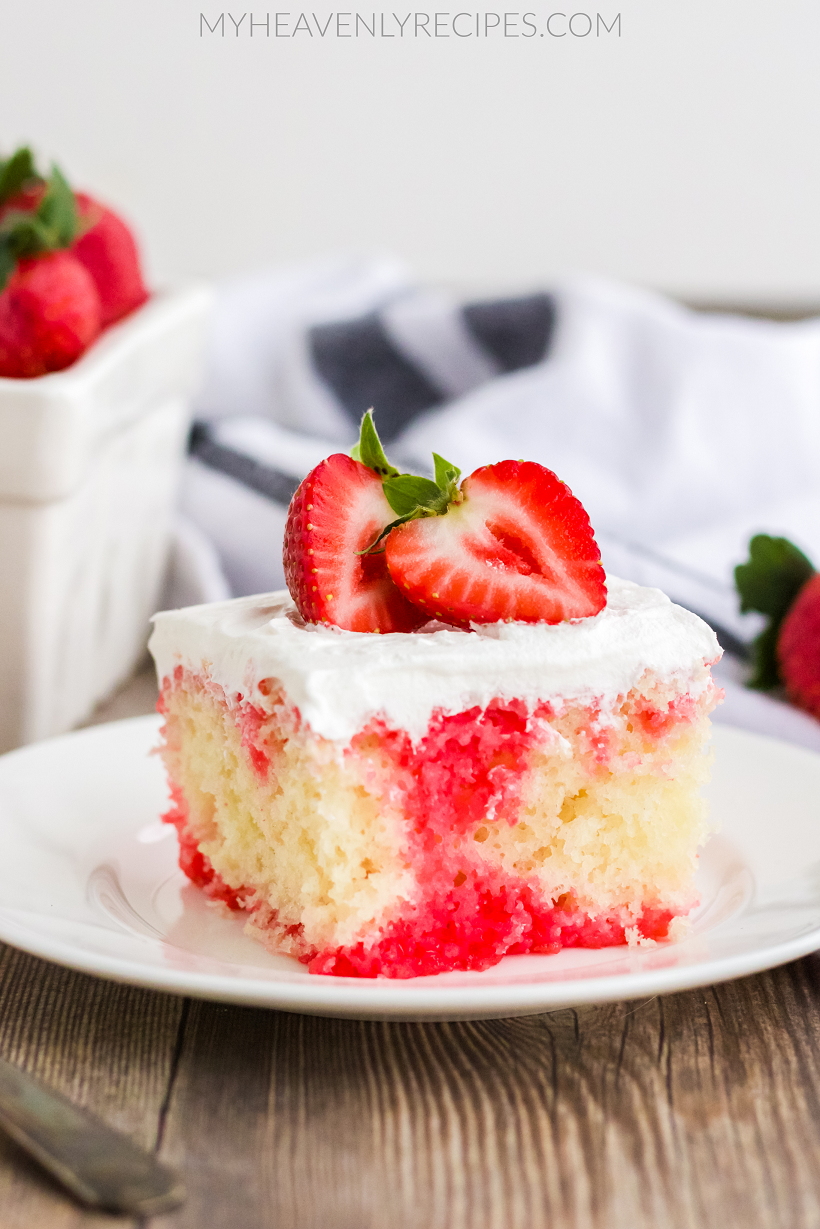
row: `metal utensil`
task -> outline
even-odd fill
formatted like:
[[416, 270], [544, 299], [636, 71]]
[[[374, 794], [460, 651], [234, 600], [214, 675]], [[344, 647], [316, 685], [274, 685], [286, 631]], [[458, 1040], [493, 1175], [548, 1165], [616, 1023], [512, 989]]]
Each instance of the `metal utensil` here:
[[179, 1178], [129, 1139], [11, 1063], [0, 1059], [0, 1126], [76, 1197], [90, 1206], [108, 1210], [148, 1216], [169, 1210], [183, 1202], [185, 1191]]

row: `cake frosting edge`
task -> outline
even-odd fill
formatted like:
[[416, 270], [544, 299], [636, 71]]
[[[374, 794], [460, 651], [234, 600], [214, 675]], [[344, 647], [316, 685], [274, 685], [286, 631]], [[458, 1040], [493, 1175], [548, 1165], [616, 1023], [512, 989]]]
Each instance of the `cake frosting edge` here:
[[602, 715], [635, 686], [647, 671], [696, 697], [711, 685], [709, 668], [722, 654], [714, 631], [696, 615], [672, 603], [664, 593], [609, 576], [609, 600], [603, 612], [591, 618], [557, 625], [518, 623], [476, 625], [468, 632], [434, 622], [417, 632], [382, 635], [344, 631], [327, 625], [303, 623], [286, 590], [156, 614], [150, 644], [160, 682], [180, 666], [187, 670], [205, 670], [230, 700], [230, 696], [265, 707], [266, 680], [276, 679], [313, 732], [330, 741], [347, 742], [375, 716], [419, 739], [434, 712], [485, 708], [493, 699], [516, 698], [534, 708], [539, 701], [556, 699], [599, 705]]

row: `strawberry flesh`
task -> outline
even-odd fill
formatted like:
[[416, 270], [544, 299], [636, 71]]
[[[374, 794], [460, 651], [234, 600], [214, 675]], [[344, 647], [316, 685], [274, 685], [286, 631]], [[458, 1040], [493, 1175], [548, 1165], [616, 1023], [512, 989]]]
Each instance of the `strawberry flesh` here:
[[20, 260], [0, 296], [0, 377], [32, 378], [63, 369], [75, 361], [97, 337], [101, 328], [101, 313], [99, 296], [90, 274], [69, 250], [60, 250], [35, 257]]
[[503, 461], [477, 470], [461, 484], [462, 503], [452, 503], [443, 515], [426, 516], [397, 526], [386, 539], [386, 558], [390, 575], [407, 598], [431, 617], [463, 627], [472, 622], [520, 621], [556, 623], [598, 614], [606, 604], [605, 574], [586, 512], [567, 486], [545, 467], [533, 462]]
[[381, 478], [367, 466], [343, 454], [335, 454], [320, 463], [302, 482], [290, 504], [285, 532], [283, 561], [287, 586], [302, 617], [309, 623], [327, 623], [350, 631], [383, 633], [414, 630], [429, 617], [403, 597], [389, 575], [384, 553], [362, 554], [396, 516], [384, 496]]

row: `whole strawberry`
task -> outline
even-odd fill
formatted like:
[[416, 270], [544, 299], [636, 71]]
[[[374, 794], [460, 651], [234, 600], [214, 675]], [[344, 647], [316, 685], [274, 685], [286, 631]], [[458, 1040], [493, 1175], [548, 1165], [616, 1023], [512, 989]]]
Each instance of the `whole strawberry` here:
[[72, 252], [85, 267], [95, 282], [101, 302], [103, 328], [114, 323], [143, 304], [149, 297], [142, 275], [139, 255], [133, 234], [122, 219], [110, 209], [84, 193], [76, 193], [75, 197], [80, 219], [79, 234], [72, 245]]
[[100, 302], [94, 283], [88, 272], [69, 251], [61, 250], [19, 261], [0, 297], [0, 377], [32, 378], [63, 369], [75, 361], [97, 337], [101, 328]]
[[782, 684], [790, 701], [820, 718], [820, 577], [807, 557], [785, 538], [759, 534], [751, 539], [749, 560], [735, 569], [736, 585], [741, 597], [741, 612], [755, 611], [768, 616], [769, 623], [753, 644], [754, 670], [749, 686], [766, 690]]
[[777, 660], [788, 697], [796, 704], [820, 719], [820, 574], [815, 573], [802, 586], [781, 624], [777, 640]]
[[[142, 273], [139, 254], [133, 232], [115, 212], [86, 193], [73, 193], [76, 224], [70, 246], [71, 252], [87, 270], [96, 286], [100, 301], [102, 328], [108, 327], [142, 305], [149, 297]], [[9, 214], [17, 217], [37, 215], [49, 185], [37, 172], [31, 151], [23, 147], [0, 166], [0, 230]]]
[[101, 327], [101, 304], [94, 280], [69, 249], [77, 235], [78, 221], [74, 195], [59, 170], [55, 166], [35, 209], [20, 210], [10, 205], [30, 183], [29, 169], [19, 155], [0, 166], [0, 199], [7, 205], [0, 219], [0, 376], [29, 379], [63, 369], [76, 360], [99, 334]]

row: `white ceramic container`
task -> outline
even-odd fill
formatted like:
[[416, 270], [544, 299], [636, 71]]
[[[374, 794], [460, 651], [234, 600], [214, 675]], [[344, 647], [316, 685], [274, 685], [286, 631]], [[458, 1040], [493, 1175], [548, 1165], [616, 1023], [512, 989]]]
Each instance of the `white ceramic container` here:
[[68, 730], [85, 717], [128, 676], [145, 648], [149, 616], [155, 611], [167, 558], [172, 512], [189, 423], [189, 400], [198, 376], [212, 292], [197, 286], [158, 294], [132, 316], [112, 328], [70, 369], [33, 380], [0, 379], [0, 751]]

